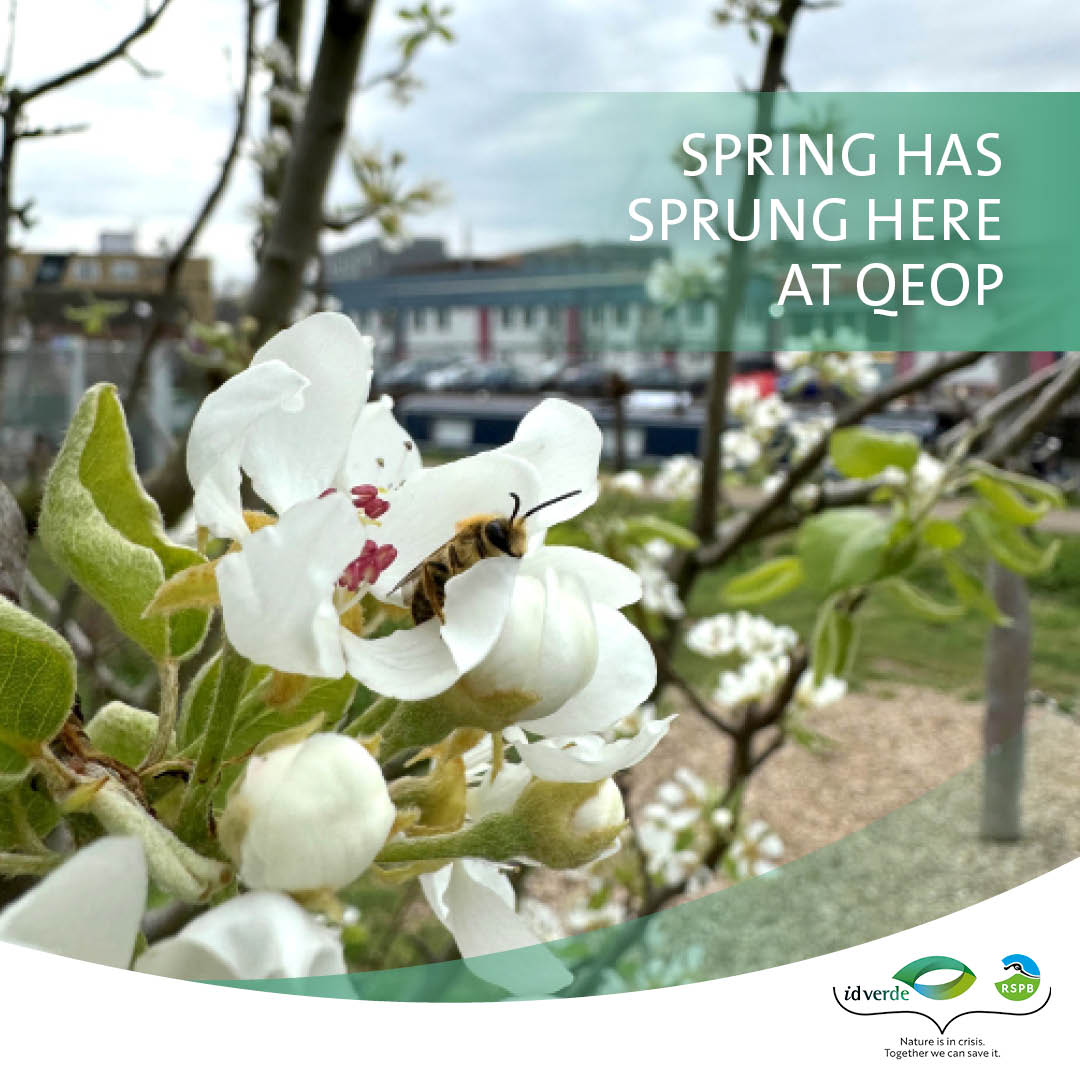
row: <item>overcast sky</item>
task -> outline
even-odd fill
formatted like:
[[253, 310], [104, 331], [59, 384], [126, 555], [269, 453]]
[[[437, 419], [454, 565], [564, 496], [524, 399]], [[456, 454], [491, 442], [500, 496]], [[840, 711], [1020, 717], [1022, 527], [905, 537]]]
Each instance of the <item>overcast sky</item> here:
[[[760, 57], [740, 29], [717, 30], [709, 18], [717, 0], [459, 0], [451, 22], [459, 38], [452, 47], [433, 42], [415, 66], [425, 86], [404, 110], [381, 89], [353, 100], [351, 130], [356, 137], [405, 151], [418, 176], [441, 179], [453, 198], [445, 208], [411, 224], [413, 233], [443, 236], [458, 250], [468, 229], [476, 253], [506, 251], [558, 239], [543, 219], [529, 212], [526, 176], [511, 177], [508, 162], [539, 161], [548, 134], [589, 106], [570, 92], [726, 91], [754, 81]], [[143, 250], [179, 235], [209, 186], [229, 140], [242, 48], [243, 0], [174, 0], [157, 28], [134, 49], [141, 62], [163, 74], [148, 81], [122, 62], [34, 104], [30, 119], [42, 123], [87, 121], [88, 133], [21, 143], [16, 168], [16, 199], [34, 198], [38, 225], [22, 240], [29, 249], [95, 250], [100, 230], [136, 227]], [[793, 37], [787, 72], [797, 90], [1080, 90], [1080, 6], [1053, 0], [848, 0], [838, 8], [802, 15]], [[22, 0], [17, 15], [13, 84], [26, 86], [109, 47], [142, 17], [143, 0]], [[258, 196], [253, 169], [245, 161], [200, 246], [213, 259], [218, 286], [250, 277], [251, 208]], [[395, 14], [400, 2], [380, 5], [364, 64], [369, 75], [390, 64], [401, 25]], [[322, 14], [320, 0], [308, 0], [307, 49], [309, 66]], [[340, 169], [331, 196], [350, 199], [349, 177]], [[254, 134], [266, 121], [261, 97], [252, 115]], [[272, 16], [266, 11], [262, 37], [266, 38]]]

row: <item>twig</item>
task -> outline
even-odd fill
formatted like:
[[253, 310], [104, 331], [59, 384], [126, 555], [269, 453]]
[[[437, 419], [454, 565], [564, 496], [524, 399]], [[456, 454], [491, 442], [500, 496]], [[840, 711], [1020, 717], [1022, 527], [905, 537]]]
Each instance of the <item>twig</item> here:
[[92, 74], [115, 60], [127, 57], [127, 49], [151, 30], [172, 0], [161, 0], [156, 8], [148, 9], [142, 21], [119, 42], [106, 52], [94, 58], [27, 89], [19, 91], [20, 102], [25, 103], [74, 81]]
[[256, 0], [247, 0], [246, 10], [244, 75], [237, 99], [235, 119], [230, 143], [216, 180], [191, 223], [187, 232], [167, 262], [162, 290], [155, 307], [154, 318], [144, 337], [124, 401], [125, 411], [131, 412], [146, 381], [152, 351], [162, 336], [172, 316], [172, 308], [179, 290], [181, 274], [203, 229], [214, 212], [226, 189], [241, 147], [246, 129], [255, 59], [255, 25], [259, 8]]
[[1047, 420], [1053, 416], [1064, 402], [1080, 388], [1080, 354], [1071, 354], [1071, 359], [1063, 365], [1060, 372], [1031, 405], [1018, 416], [991, 444], [983, 456], [992, 464], [999, 464], [1013, 451], [1025, 445]]

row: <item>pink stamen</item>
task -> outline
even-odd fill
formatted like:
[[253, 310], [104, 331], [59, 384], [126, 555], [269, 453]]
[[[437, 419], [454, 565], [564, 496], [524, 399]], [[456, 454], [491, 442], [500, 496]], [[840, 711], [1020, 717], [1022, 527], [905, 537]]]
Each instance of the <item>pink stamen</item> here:
[[362, 508], [363, 512], [368, 518], [373, 520], [379, 518], [389, 509], [390, 505], [388, 501], [379, 498], [375, 498], [370, 501]]
[[318, 497], [320, 499], [325, 497], [330, 494], [335, 493], [337, 489], [333, 487], [329, 487], [322, 492]]
[[354, 485], [350, 490], [353, 506], [372, 521], [383, 515], [389, 508], [389, 502], [379, 497], [378, 488], [373, 484]]
[[360, 555], [348, 564], [338, 582], [339, 586], [353, 592], [357, 591], [364, 584], [373, 585], [381, 574], [392, 564], [397, 555], [397, 550], [392, 544], [378, 545], [374, 541], [369, 539], [365, 543]]

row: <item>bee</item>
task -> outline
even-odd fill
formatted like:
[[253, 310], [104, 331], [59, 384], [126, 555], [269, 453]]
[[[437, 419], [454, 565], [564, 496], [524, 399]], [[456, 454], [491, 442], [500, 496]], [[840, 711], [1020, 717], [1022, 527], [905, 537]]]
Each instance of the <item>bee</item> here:
[[464, 572], [482, 559], [503, 556], [522, 558], [526, 549], [526, 520], [538, 511], [581, 493], [578, 489], [548, 500], [519, 515], [522, 500], [512, 491], [513, 509], [509, 517], [489, 514], [478, 514], [457, 522], [455, 535], [414, 568], [393, 587], [392, 593], [402, 590], [403, 599], [409, 606], [416, 626], [434, 617], [444, 620], [445, 587], [450, 578]]

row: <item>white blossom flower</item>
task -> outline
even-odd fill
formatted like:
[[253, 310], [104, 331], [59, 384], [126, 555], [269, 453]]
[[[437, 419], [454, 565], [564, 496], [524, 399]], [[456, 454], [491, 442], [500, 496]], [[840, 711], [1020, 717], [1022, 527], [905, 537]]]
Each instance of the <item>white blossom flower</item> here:
[[744, 879], [764, 874], [775, 868], [776, 861], [784, 855], [784, 844], [764, 821], [756, 820], [747, 825], [734, 839], [729, 853], [737, 878]]
[[509, 990], [517, 996], [534, 996], [552, 993], [568, 985], [573, 977], [568, 969], [545, 948], [536, 948], [527, 956], [491, 956], [497, 953], [542, 945], [540, 939], [515, 910], [515, 892], [505, 873], [496, 865], [480, 859], [464, 858], [455, 860], [438, 870], [419, 877], [423, 893], [434, 914], [451, 933], [466, 964], [477, 976]]
[[674, 455], [665, 459], [652, 480], [651, 491], [655, 497], [667, 500], [687, 500], [695, 498], [700, 489], [702, 464], [700, 460], [692, 455]]
[[369, 484], [385, 489], [395, 486], [420, 467], [419, 454], [407, 434], [393, 419], [388, 398], [367, 403], [372, 375], [373, 339], [361, 336], [350, 319], [340, 314], [324, 311], [275, 335], [256, 353], [250, 366], [203, 400], [192, 424], [187, 451], [187, 468], [194, 492], [195, 518], [216, 535], [244, 540], [250, 532], [241, 512], [241, 472], [250, 477], [254, 489], [279, 515], [298, 505], [308, 505], [332, 488], [345, 493], [355, 486]]
[[[0, 914], [0, 940], [116, 967], [129, 968], [147, 897], [147, 867], [141, 843], [133, 837], [104, 837], [80, 850]], [[134, 964], [135, 970], [158, 975], [199, 980], [281, 978], [344, 974], [346, 968], [341, 944], [335, 932], [322, 926], [295, 902], [278, 893], [253, 892], [230, 900], [193, 920], [179, 934], [152, 945]]]
[[765, 699], [777, 691], [785, 678], [790, 666], [790, 658], [786, 655], [772, 656], [759, 653], [754, 655], [735, 671], [726, 671], [721, 673], [718, 686], [713, 695], [714, 702], [720, 705], [733, 707]]
[[845, 680], [832, 675], [825, 676], [820, 684], [815, 685], [813, 673], [807, 670], [800, 678], [797, 684], [793, 701], [796, 706], [808, 710], [822, 709], [842, 699], [847, 694], [847, 684]]
[[625, 470], [612, 477], [610, 481], [611, 490], [634, 496], [643, 496], [647, 491], [645, 480], [642, 474], [635, 470]]
[[234, 898], [197, 917], [174, 936], [149, 947], [136, 961], [133, 969], [149, 974], [197, 980], [243, 980], [302, 977], [344, 974], [346, 969], [339, 933], [323, 925], [290, 898], [278, 892], [253, 891]]
[[642, 582], [642, 603], [646, 610], [658, 613], [670, 618], [681, 618], [686, 612], [678, 593], [677, 586], [668, 575], [666, 567], [674, 552], [673, 546], [658, 537], [649, 541], [642, 547], [631, 548], [628, 554], [632, 564]]
[[911, 474], [911, 481], [914, 492], [919, 496], [925, 496], [939, 484], [945, 471], [945, 466], [940, 460], [925, 452], [920, 452]]
[[367, 869], [387, 839], [396, 815], [380, 768], [366, 749], [349, 737], [333, 733], [322, 733], [251, 759], [238, 785], [233, 790], [219, 825], [222, 843], [236, 862], [241, 879], [252, 888], [298, 892], [340, 888], [354, 881]]
[[657, 260], [652, 263], [646, 278], [645, 291], [649, 299], [658, 304], [670, 307], [679, 303], [682, 298], [682, 278], [674, 264], [667, 260]]

